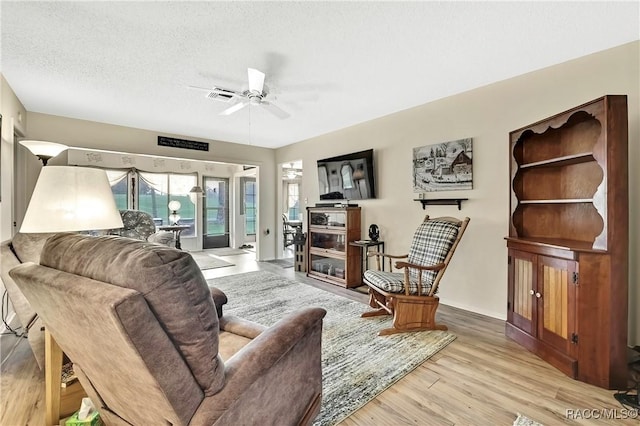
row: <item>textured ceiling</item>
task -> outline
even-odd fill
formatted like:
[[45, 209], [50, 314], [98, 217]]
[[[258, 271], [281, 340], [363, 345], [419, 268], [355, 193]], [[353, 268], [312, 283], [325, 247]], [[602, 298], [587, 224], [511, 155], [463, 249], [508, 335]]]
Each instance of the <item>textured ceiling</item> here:
[[[511, 77], [639, 39], [639, 2], [335, 2], [17, 2], [1, 1], [2, 73], [26, 108], [31, 111], [197, 137], [268, 147], [279, 147]], [[251, 106], [227, 117], [218, 114], [230, 105], [204, 97], [206, 93], [187, 86], [217, 86], [238, 90], [246, 88], [248, 66], [265, 72], [270, 100], [292, 115], [283, 121], [259, 106]]]

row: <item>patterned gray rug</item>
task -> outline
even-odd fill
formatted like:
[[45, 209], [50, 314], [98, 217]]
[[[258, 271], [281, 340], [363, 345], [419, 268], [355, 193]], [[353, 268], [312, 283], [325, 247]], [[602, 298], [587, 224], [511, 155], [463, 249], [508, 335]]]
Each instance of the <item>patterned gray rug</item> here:
[[523, 415], [519, 414], [518, 415], [516, 419], [513, 424], [513, 426], [543, 426], [543, 425]]
[[194, 259], [200, 268], [202, 270], [218, 268], [222, 267], [233, 266], [234, 264], [202, 252], [190, 252], [190, 254]]
[[211, 254], [218, 256], [226, 256], [241, 255], [251, 253], [251, 252], [247, 250], [239, 249], [228, 247], [222, 247], [224, 248], [207, 249], [206, 251]]
[[397, 334], [383, 337], [376, 336], [378, 331], [391, 326], [391, 319], [387, 317], [360, 318], [360, 314], [368, 309], [367, 305], [267, 272], [259, 271], [211, 279], [207, 283], [222, 290], [227, 294], [229, 301], [225, 308], [225, 312], [270, 326], [287, 313], [304, 306], [317, 306], [328, 310], [323, 325], [322, 359], [323, 369], [323, 396], [321, 410], [313, 425], [333, 425], [340, 422], [454, 340], [455, 336], [448, 332], [436, 331]]

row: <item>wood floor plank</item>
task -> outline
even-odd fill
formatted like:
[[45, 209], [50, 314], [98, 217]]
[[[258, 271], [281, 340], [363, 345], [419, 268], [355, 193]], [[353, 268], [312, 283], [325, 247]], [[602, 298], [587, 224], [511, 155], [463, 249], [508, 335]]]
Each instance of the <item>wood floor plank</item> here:
[[[511, 425], [519, 412], [548, 426], [560, 424], [575, 425], [638, 425], [638, 420], [566, 419], [567, 410], [589, 409], [623, 409], [613, 397], [614, 391], [602, 389], [571, 379], [505, 336], [503, 321], [447, 306], [442, 301], [437, 314], [437, 321], [447, 325], [457, 339], [342, 422], [340, 426], [417, 425], [433, 426], [462, 425]], [[22, 340], [1, 367], [0, 410], [0, 426], [42, 425], [44, 421], [44, 375], [38, 368], [26, 339]], [[363, 303], [363, 312], [368, 310], [367, 295], [309, 278], [303, 273], [296, 273], [293, 268], [285, 268], [269, 263], [255, 261], [253, 254], [226, 257], [234, 266], [203, 271], [205, 277], [210, 278], [257, 270], [266, 270]]]

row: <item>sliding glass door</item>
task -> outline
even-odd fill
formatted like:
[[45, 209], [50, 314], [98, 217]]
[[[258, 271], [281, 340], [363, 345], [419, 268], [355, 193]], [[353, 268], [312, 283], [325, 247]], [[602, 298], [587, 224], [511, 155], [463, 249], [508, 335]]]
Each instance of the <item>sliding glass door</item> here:
[[213, 248], [229, 247], [229, 179], [225, 178], [208, 177], [204, 177], [203, 187], [205, 192], [203, 213], [204, 211], [203, 249]]

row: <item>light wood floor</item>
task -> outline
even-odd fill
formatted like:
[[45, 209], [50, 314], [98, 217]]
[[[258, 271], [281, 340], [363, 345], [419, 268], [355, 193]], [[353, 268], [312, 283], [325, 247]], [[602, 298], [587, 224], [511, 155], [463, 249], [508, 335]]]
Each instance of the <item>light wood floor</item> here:
[[[449, 330], [457, 336], [456, 340], [341, 423], [342, 426], [387, 425], [512, 425], [519, 412], [547, 426], [561, 424], [606, 425], [638, 425], [638, 419], [567, 419], [567, 410], [602, 410], [597, 411], [580, 411], [584, 417], [612, 414], [603, 410], [617, 410], [618, 416], [623, 416], [622, 408], [613, 397], [614, 391], [605, 390], [570, 379], [504, 336], [504, 322], [440, 304], [437, 320], [449, 326]], [[2, 340], [2, 357], [0, 397], [0, 426], [42, 425], [44, 421], [44, 387], [43, 374], [38, 368], [25, 339], [8, 339], [5, 335]], [[266, 270], [366, 303], [367, 296], [352, 290], [347, 290], [306, 277], [304, 273], [297, 273], [292, 269], [253, 260], [254, 254], [227, 256], [225, 260], [235, 262], [234, 266], [204, 271], [205, 277], [210, 278], [257, 270]]]

